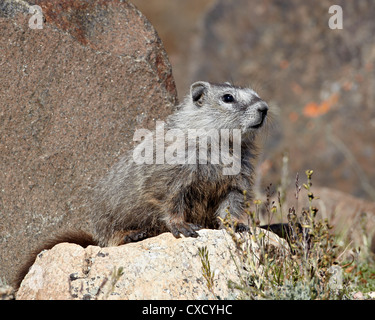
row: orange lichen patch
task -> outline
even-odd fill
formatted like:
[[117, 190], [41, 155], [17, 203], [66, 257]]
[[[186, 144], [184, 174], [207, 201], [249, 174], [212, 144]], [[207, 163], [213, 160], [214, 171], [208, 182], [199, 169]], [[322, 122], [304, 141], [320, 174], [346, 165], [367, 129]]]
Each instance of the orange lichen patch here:
[[333, 94], [329, 97], [329, 98], [325, 100], [320, 104], [314, 103], [316, 102], [311, 102], [306, 105], [303, 110], [303, 112], [306, 117], [315, 118], [327, 113], [331, 108], [333, 105], [337, 103], [339, 97], [337, 93]]
[[318, 105], [314, 102], [310, 102], [312, 103], [308, 103], [304, 108], [303, 112], [305, 116], [312, 117], [316, 117], [320, 115], [319, 109], [319, 105]]

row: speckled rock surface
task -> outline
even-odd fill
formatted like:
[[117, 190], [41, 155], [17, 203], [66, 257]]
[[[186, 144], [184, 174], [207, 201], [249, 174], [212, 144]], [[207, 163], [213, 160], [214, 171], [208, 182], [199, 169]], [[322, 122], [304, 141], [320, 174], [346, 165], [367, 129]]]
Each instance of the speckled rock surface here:
[[[239, 292], [228, 288], [228, 280], [239, 283], [239, 274], [236, 265], [240, 265], [235, 253], [235, 246], [229, 234], [223, 230], [206, 230], [198, 231], [200, 236], [196, 238], [185, 238], [175, 239], [171, 233], [167, 233], [136, 243], [132, 243], [116, 247], [101, 248], [94, 246], [90, 246], [85, 249], [75, 244], [62, 243], [47, 251], [42, 252], [24, 279], [17, 294], [17, 299], [213, 299], [218, 297], [222, 299], [235, 298]], [[214, 282], [213, 293], [208, 290], [202, 271], [202, 265], [198, 249], [207, 246], [211, 271], [214, 275]], [[263, 230], [268, 235], [264, 238], [265, 242], [278, 247], [285, 242], [274, 234]], [[256, 244], [252, 243], [253, 252], [255, 257], [259, 248]], [[118, 271], [122, 267], [122, 275], [117, 277], [113, 275], [114, 270]], [[253, 241], [247, 238], [248, 244]]]
[[[176, 101], [176, 92], [169, 62], [160, 40], [152, 26], [134, 6], [126, 1], [88, 1], [78, 0], [48, 1], [44, 0], [28, 1], [7, 0], [0, 3], [0, 67], [0, 253], [0, 276], [11, 281], [14, 272], [27, 252], [55, 230], [71, 225], [89, 228], [85, 214], [85, 201], [88, 190], [132, 143], [133, 134], [136, 128], [154, 128], [155, 120], [162, 119], [171, 112]], [[41, 6], [44, 17], [43, 29], [31, 29], [28, 24], [32, 14], [28, 13], [29, 3]]]

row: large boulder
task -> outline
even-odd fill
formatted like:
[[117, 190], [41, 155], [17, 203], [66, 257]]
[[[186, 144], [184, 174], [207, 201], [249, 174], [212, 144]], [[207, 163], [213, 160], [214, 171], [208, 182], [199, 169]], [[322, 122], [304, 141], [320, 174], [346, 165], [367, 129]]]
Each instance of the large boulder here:
[[[109, 1], [66, 0], [58, 1], [37, 0], [31, 1], [4, 0], [0, 4], [0, 67], [0, 246], [0, 276], [10, 282], [14, 272], [22, 262], [26, 253], [56, 230], [71, 225], [89, 230], [88, 220], [85, 213], [87, 193], [90, 188], [123, 153], [132, 146], [133, 134], [136, 128], [154, 128], [155, 120], [165, 118], [172, 110], [176, 102], [176, 92], [170, 65], [162, 44], [154, 29], [142, 14], [130, 2], [117, 0]], [[42, 29], [35, 28], [35, 11], [29, 12], [31, 3], [40, 6], [43, 16], [41, 23]]]

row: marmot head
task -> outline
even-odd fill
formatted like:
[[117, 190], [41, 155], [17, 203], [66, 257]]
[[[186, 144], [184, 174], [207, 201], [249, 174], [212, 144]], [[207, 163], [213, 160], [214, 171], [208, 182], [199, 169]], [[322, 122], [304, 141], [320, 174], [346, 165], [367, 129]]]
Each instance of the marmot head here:
[[266, 119], [268, 108], [267, 103], [263, 101], [255, 91], [250, 88], [245, 88], [234, 86], [229, 83], [219, 84], [215, 84], [202, 81], [191, 84], [190, 93], [179, 107], [180, 122], [183, 118], [185, 122], [185, 128], [191, 129], [195, 128], [198, 129], [202, 128], [207, 130], [212, 129], [240, 129], [243, 135], [253, 133], [263, 125]]

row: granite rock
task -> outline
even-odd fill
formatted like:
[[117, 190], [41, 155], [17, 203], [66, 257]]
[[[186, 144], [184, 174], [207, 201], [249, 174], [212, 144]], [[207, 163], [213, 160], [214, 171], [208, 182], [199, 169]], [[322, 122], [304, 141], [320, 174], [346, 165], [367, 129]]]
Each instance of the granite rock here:
[[[115, 247], [102, 248], [94, 246], [90, 246], [85, 249], [75, 244], [63, 243], [39, 254], [36, 261], [24, 279], [17, 294], [17, 299], [149, 299], [232, 299], [237, 297], [239, 293], [236, 289], [228, 288], [228, 281], [239, 283], [239, 258], [236, 254], [235, 245], [230, 235], [225, 230], [212, 230], [204, 229], [199, 231], [199, 238], [174, 238], [171, 233], [164, 233], [158, 236], [138, 242]], [[211, 271], [214, 275], [214, 285], [212, 291], [208, 290], [202, 270], [202, 265], [198, 250], [203, 247], [207, 248]], [[279, 238], [273, 233], [262, 230], [266, 235], [264, 242], [276, 247], [285, 246], [285, 241]], [[259, 247], [245, 234], [241, 234], [247, 246], [252, 245], [254, 261], [258, 263], [256, 257]]]
[[[87, 194], [92, 186], [124, 152], [132, 146], [132, 138], [136, 128], [154, 128], [155, 120], [162, 119], [171, 113], [177, 97], [170, 65], [162, 44], [155, 30], [142, 14], [129, 2], [120, 0], [104, 1], [63, 0], [59, 1], [36, 0], [32, 1], [4, 0], [0, 5], [0, 67], [0, 222], [0, 276], [11, 282], [13, 273], [24, 259], [24, 255], [56, 230], [74, 225], [86, 229], [90, 228], [85, 210]], [[42, 29], [29, 28], [29, 20], [33, 17], [28, 8], [35, 4], [41, 7], [43, 16]]]

